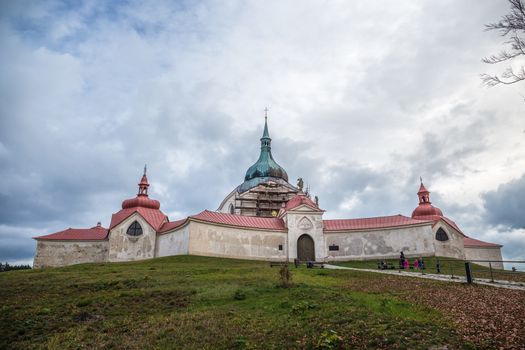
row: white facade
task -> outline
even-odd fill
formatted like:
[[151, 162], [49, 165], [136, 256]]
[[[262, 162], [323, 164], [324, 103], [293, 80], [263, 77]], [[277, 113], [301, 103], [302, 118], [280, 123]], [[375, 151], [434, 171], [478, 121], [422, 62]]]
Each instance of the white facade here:
[[[442, 256], [462, 259], [501, 260], [500, 248], [464, 248], [461, 234], [441, 220], [437, 223], [427, 222], [403, 226], [372, 229], [329, 231], [324, 230], [323, 211], [316, 211], [306, 206], [300, 206], [281, 215], [284, 225], [283, 230], [273, 230], [250, 227], [243, 227], [199, 220], [191, 217], [181, 225], [165, 232], [156, 232], [139, 213], [135, 213], [110, 230], [107, 239], [99, 241], [39, 241], [34, 263], [35, 267], [61, 266], [89, 262], [107, 262], [130, 261], [177, 255], [195, 255], [275, 261], [293, 260], [299, 258], [298, 245], [299, 238], [306, 235], [313, 241], [316, 261], [335, 261], [397, 258], [402, 250], [407, 257], [428, 256]], [[129, 226], [136, 221], [142, 226], [143, 233], [139, 236], [131, 236], [126, 233]], [[441, 242], [436, 239], [436, 232], [440, 227], [446, 229], [449, 236], [447, 241]], [[502, 267], [496, 263], [493, 267]]]

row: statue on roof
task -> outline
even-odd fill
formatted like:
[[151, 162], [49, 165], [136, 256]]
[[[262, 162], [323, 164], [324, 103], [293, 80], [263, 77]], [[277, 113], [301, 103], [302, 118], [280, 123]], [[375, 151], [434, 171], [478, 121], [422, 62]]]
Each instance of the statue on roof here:
[[300, 176], [297, 180], [297, 186], [301, 192], [303, 189], [304, 183], [302, 178]]

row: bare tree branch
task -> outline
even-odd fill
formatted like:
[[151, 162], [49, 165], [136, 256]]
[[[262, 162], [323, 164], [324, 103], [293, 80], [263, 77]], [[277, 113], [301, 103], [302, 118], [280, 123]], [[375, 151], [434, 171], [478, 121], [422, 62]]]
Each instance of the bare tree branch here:
[[[525, 56], [525, 40], [519, 37], [525, 35], [525, 0], [508, 0], [511, 7], [510, 13], [506, 15], [498, 22], [485, 25], [485, 31], [495, 30], [499, 31], [502, 37], [511, 34], [510, 40], [504, 43], [510, 46], [508, 50], [503, 50], [498, 54], [483, 58], [482, 62], [489, 64], [495, 64], [512, 60], [519, 56]], [[490, 87], [500, 84], [509, 85], [525, 80], [525, 70], [523, 66], [516, 71], [511, 68], [507, 68], [501, 75], [497, 75], [481, 74], [480, 77], [484, 84]]]

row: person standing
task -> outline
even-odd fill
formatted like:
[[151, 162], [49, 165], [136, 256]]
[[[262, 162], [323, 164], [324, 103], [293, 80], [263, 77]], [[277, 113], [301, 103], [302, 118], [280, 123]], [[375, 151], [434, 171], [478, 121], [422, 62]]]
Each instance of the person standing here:
[[422, 257], [420, 257], [419, 260], [419, 266], [421, 270], [424, 270], [425, 269], [425, 265], [424, 261]]
[[404, 264], [406, 259], [405, 258], [404, 254], [401, 250], [399, 260], [399, 268], [400, 270], [404, 268]]

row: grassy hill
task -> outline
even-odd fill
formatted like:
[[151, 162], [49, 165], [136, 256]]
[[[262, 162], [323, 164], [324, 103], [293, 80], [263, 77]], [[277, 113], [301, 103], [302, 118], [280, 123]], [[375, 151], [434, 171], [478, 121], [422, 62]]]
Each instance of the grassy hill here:
[[[492, 348], [501, 346], [509, 348], [525, 340], [520, 330], [525, 329], [525, 293], [478, 286], [470, 286], [344, 270], [292, 268], [294, 286], [290, 288], [278, 287], [278, 269], [264, 262], [247, 261], [189, 256], [178, 256], [131, 263], [87, 264], [54, 269], [4, 272], [0, 274], [0, 348], [26, 349], [111, 348], [143, 349], [154, 348], [265, 349], [411, 348], [426, 349], [434, 345], [452, 348]], [[467, 307], [465, 300], [475, 300], [474, 307]], [[479, 319], [486, 317], [489, 324], [485, 325]]]

